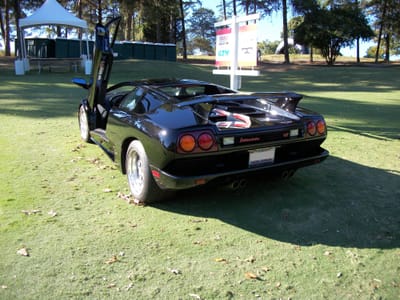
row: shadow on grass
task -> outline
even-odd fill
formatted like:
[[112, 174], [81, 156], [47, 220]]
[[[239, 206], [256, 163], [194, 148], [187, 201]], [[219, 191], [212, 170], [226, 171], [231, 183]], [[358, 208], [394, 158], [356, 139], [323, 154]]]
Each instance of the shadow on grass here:
[[[304, 103], [304, 107], [318, 110], [326, 119], [331, 120], [332, 124], [328, 121], [328, 125], [335, 129], [372, 137], [372, 135], [379, 139], [396, 139], [400, 138], [398, 127], [398, 118], [400, 111], [400, 106], [395, 104], [381, 103], [379, 101], [373, 102], [365, 102], [356, 100], [332, 98], [312, 97], [306, 96], [309, 102]], [[338, 127], [337, 124], [343, 124]]]
[[389, 170], [381, 170], [360, 165], [335, 157], [330, 157], [323, 164], [299, 170], [292, 179], [287, 181], [279, 180], [266, 181], [261, 178], [253, 178], [242, 192], [227, 191], [220, 188], [191, 190], [179, 193], [175, 199], [167, 202], [155, 204], [155, 208], [181, 214], [204, 218], [214, 218], [250, 232], [279, 241], [307, 246], [317, 244], [346, 247], [369, 248], [395, 248], [400, 246], [400, 207], [397, 202], [400, 198], [399, 175]]

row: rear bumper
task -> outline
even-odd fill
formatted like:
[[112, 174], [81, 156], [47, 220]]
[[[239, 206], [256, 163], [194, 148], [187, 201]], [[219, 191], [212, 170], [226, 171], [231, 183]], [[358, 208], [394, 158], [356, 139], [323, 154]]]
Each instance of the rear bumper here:
[[151, 170], [154, 178], [160, 188], [164, 189], [173, 190], [186, 189], [205, 184], [218, 178], [242, 175], [245, 176], [254, 173], [262, 173], [277, 172], [292, 169], [296, 169], [319, 163], [326, 159], [329, 155], [328, 151], [322, 148], [322, 152], [316, 155], [283, 162], [266, 165], [255, 167], [251, 167], [244, 169], [235, 170], [231, 171], [212, 174], [206, 174], [198, 176], [175, 176], [167, 173], [151, 165]]

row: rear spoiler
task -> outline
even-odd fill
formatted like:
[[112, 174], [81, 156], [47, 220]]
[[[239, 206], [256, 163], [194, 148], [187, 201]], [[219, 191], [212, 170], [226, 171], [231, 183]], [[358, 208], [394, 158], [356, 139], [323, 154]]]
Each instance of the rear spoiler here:
[[277, 106], [289, 112], [295, 112], [296, 109], [298, 104], [303, 97], [302, 95], [292, 92], [254, 92], [256, 93], [251, 93], [250, 95], [258, 97], [274, 103]]

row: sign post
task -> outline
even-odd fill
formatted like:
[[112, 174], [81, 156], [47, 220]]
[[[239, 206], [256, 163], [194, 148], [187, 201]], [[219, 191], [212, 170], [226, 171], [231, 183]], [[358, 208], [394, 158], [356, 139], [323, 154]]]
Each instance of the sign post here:
[[[238, 26], [241, 23], [258, 20], [260, 17], [260, 13], [251, 15], [240, 17], [234, 16], [228, 20], [215, 23], [215, 27], [226, 27], [221, 29], [217, 30], [216, 43], [216, 63], [217, 69], [212, 70], [214, 75], [230, 75], [230, 88], [236, 90], [240, 88], [241, 76], [259, 76], [259, 70], [250, 69], [244, 70], [243, 67], [249, 67], [254, 68], [257, 64], [257, 29], [256, 24]], [[220, 67], [228, 67], [228, 69], [220, 69]]]

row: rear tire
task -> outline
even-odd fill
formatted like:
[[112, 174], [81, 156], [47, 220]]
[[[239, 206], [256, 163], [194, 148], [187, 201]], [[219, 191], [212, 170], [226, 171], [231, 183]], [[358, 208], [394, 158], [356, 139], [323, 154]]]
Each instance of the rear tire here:
[[135, 202], [144, 204], [163, 200], [165, 198], [166, 192], [160, 189], [152, 176], [147, 156], [141, 141], [135, 140], [130, 143], [126, 155], [125, 165], [128, 182], [130, 190]]
[[90, 133], [89, 122], [88, 113], [85, 108], [82, 104], [79, 108], [78, 117], [80, 132], [80, 133], [82, 140], [88, 143], [91, 141]]

